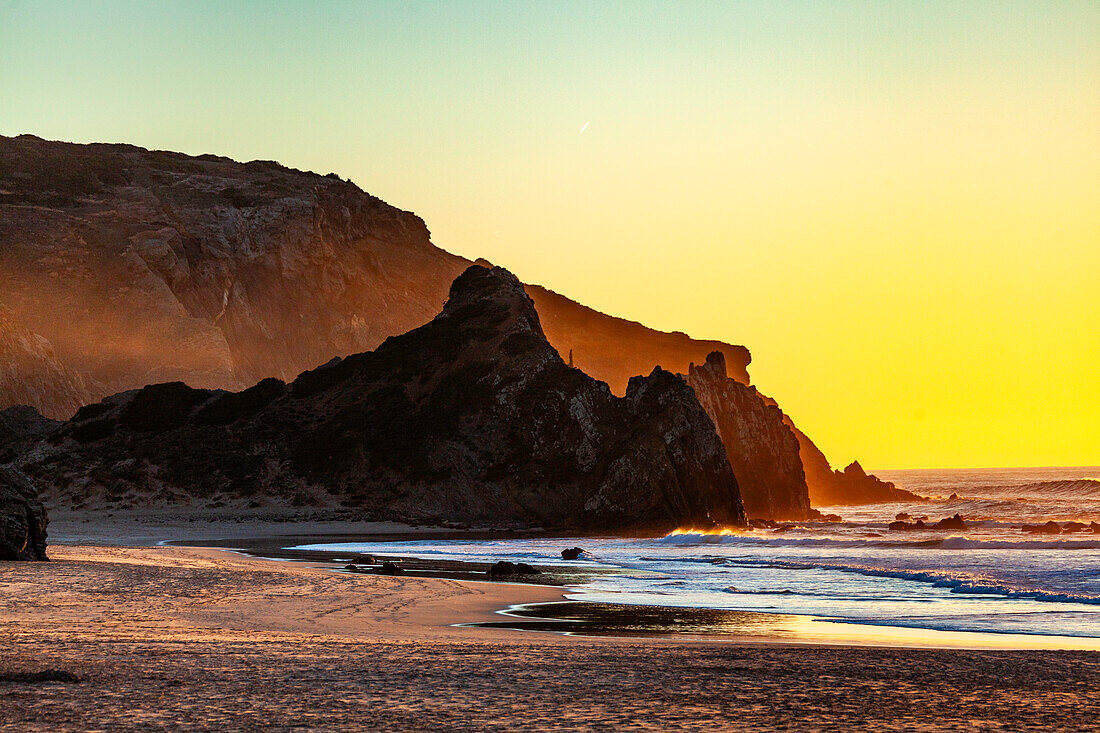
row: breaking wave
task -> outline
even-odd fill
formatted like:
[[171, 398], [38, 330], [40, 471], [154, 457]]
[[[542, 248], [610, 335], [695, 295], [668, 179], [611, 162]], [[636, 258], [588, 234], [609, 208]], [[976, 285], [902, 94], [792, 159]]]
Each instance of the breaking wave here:
[[683, 533], [669, 535], [656, 541], [663, 545], [681, 547], [747, 545], [757, 547], [802, 547], [847, 548], [874, 547], [965, 550], [1100, 550], [1100, 537], [1089, 539], [995, 540], [953, 535], [940, 538], [927, 538], [908, 540], [897, 540], [886, 537], [879, 538], [849, 538], [831, 537], [783, 538], [746, 535], [724, 534]]

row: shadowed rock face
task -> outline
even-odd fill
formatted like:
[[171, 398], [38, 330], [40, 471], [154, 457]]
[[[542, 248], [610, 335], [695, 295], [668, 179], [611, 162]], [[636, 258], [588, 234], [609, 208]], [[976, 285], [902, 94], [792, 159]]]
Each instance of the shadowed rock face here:
[[46, 560], [47, 514], [34, 486], [23, 474], [8, 467], [0, 466], [0, 561], [23, 560]]
[[762, 398], [756, 389], [728, 377], [723, 353], [712, 351], [703, 365], [690, 367], [686, 379], [702, 405], [713, 420], [724, 444], [740, 488], [748, 517], [767, 519], [808, 519], [812, 513], [798, 442], [790, 428], [784, 422], [782, 410]]
[[302, 374], [290, 384], [269, 378], [239, 393], [193, 389], [179, 382], [154, 385], [88, 405], [17, 461], [65, 503], [169, 504], [196, 500], [233, 506], [251, 502], [350, 507], [364, 518], [397, 519], [420, 523], [448, 520], [476, 524], [666, 531], [681, 526], [743, 525], [745, 518], [737, 483], [713, 424], [683, 379], [660, 369], [630, 380], [624, 398], [614, 397], [608, 386], [565, 364], [543, 334], [536, 310], [520, 283], [507, 271], [473, 266], [455, 280], [444, 310], [425, 326], [387, 340], [373, 352], [357, 354]]
[[[244, 164], [216, 156], [190, 156], [123, 145], [75, 145], [22, 136], [0, 139], [0, 303], [10, 308], [14, 322], [49, 345], [60, 367], [83, 378], [85, 386], [49, 377], [34, 396], [7, 397], [0, 377], [0, 408], [23, 401], [52, 418], [68, 419], [78, 404], [152, 383], [179, 380], [196, 387], [238, 389], [270, 376], [287, 380], [334, 357], [375, 349], [386, 338], [422, 325], [440, 311], [453, 280], [471, 263], [434, 246], [422, 219], [391, 206], [332, 174], [323, 177], [260, 160]], [[544, 289], [531, 287], [549, 339], [564, 356], [573, 348], [577, 365], [621, 394], [629, 378], [658, 364], [679, 372], [715, 348], [724, 351], [732, 368], [743, 373], [750, 357], [746, 348], [655, 331], [635, 323], [607, 316]], [[38, 371], [53, 375], [54, 365]]]

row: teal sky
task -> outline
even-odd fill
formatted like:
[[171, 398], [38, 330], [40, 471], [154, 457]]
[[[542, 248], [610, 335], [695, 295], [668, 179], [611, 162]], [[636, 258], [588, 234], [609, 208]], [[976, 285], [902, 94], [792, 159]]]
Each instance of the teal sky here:
[[1100, 464], [1100, 328], [1100, 213], [1100, 2], [380, 3], [174, 2], [61, 3], [0, 0], [0, 134], [30, 133], [59, 140], [113, 142], [282, 163], [350, 178], [367, 191], [424, 217], [438, 246], [471, 257], [483, 256], [593, 307], [654, 326], [749, 345], [754, 381], [783, 405], [839, 464], [858, 456], [869, 467]]

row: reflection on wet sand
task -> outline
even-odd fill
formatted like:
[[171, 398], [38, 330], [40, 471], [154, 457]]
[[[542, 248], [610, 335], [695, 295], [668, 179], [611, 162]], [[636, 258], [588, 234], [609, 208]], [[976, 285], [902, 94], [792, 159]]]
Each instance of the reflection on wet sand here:
[[740, 641], [940, 648], [1100, 650], [1100, 639], [1094, 638], [1028, 634], [965, 632], [861, 624], [803, 615], [764, 613], [730, 610], [638, 606], [575, 601], [518, 605], [501, 612], [505, 620], [468, 625], [486, 628], [504, 628], [594, 636], [658, 637], [697, 637]]

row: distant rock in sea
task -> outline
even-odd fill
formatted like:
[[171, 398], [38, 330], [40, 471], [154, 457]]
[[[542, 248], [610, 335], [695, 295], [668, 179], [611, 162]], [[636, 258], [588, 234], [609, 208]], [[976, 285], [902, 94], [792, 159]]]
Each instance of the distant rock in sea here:
[[866, 473], [858, 461], [854, 461], [842, 471], [832, 471], [823, 454], [796, 428], [795, 433], [799, 436], [800, 450], [806, 472], [811, 501], [817, 506], [854, 505], [894, 502], [925, 502], [927, 498], [899, 488], [893, 484]]
[[504, 269], [472, 266], [455, 280], [443, 311], [423, 327], [386, 340], [379, 348], [302, 373], [290, 384], [268, 378], [241, 392], [195, 389], [176, 381], [121, 393], [84, 408], [16, 458], [16, 463], [48, 489], [56, 503], [106, 507], [216, 503], [229, 507], [260, 499], [286, 506], [340, 506], [364, 519], [388, 519], [423, 524], [452, 520], [472, 525], [648, 531], [666, 531], [682, 526], [744, 525], [745, 516], [737, 481], [713, 422], [683, 379], [659, 368], [630, 380], [624, 397], [615, 397], [608, 386], [567, 365], [545, 337], [534, 305], [519, 281]]

